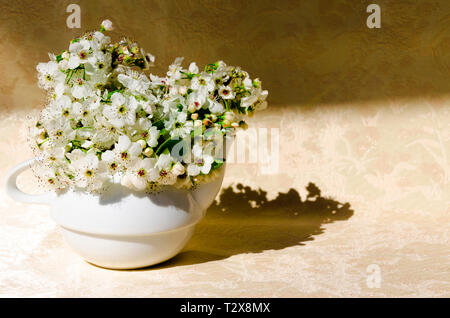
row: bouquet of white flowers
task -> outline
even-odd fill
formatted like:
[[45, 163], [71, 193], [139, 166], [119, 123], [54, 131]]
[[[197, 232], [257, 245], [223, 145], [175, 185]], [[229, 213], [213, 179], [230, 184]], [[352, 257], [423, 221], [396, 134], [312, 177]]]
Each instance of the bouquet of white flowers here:
[[183, 58], [177, 58], [163, 78], [145, 73], [154, 61], [153, 57], [128, 38], [114, 44], [104, 33], [112, 28], [111, 22], [106, 20], [99, 31], [88, 33], [71, 41], [69, 49], [56, 56], [50, 53], [50, 62], [38, 64], [39, 86], [48, 91], [48, 101], [31, 133], [34, 148], [37, 153], [38, 164], [34, 171], [42, 181], [57, 189], [74, 188], [97, 192], [109, 183], [119, 181], [125, 186], [137, 190], [150, 190], [161, 185], [171, 185], [188, 188], [202, 182], [207, 182], [223, 164], [224, 160], [221, 150], [224, 137], [237, 129], [247, 127], [243, 117], [267, 106], [266, 99], [268, 92], [261, 89], [261, 82], [257, 79], [252, 80], [246, 72], [237, 67], [228, 66], [221, 61], [207, 65], [202, 72], [194, 62], [186, 69], [181, 66]]

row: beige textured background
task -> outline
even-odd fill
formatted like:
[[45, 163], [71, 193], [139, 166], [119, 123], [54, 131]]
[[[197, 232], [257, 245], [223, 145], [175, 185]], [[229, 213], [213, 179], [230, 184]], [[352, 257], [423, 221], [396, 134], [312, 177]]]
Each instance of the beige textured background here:
[[[259, 114], [249, 122], [251, 127], [275, 127], [280, 129], [280, 169], [278, 174], [266, 176], [258, 164], [231, 164], [228, 169], [220, 202], [211, 208], [190, 243], [180, 255], [166, 263], [140, 271], [113, 271], [97, 268], [82, 261], [66, 246], [46, 207], [15, 203], [0, 189], [0, 296], [83, 296], [94, 297], [125, 296], [244, 296], [350, 296], [450, 296], [450, 164], [450, 1], [366, 1], [360, 0], [282, 1], [0, 1], [0, 179], [14, 165], [31, 156], [26, 140], [27, 116], [35, 116], [46, 100], [36, 84], [35, 65], [47, 59], [47, 52], [57, 52], [66, 48], [70, 39], [84, 30], [96, 28], [102, 19], [109, 18], [117, 25], [113, 35], [130, 35], [156, 56], [158, 65], [153, 72], [162, 74], [177, 55], [204, 64], [220, 59], [244, 67], [252, 76], [260, 77], [269, 92], [270, 109]], [[82, 8], [82, 30], [66, 28], [66, 5], [77, 2]], [[374, 2], [382, 7], [382, 28], [370, 30], [365, 25], [367, 5]], [[367, 266], [377, 264], [381, 271], [381, 287], [373, 289], [367, 287]], [[25, 190], [36, 191], [35, 180], [28, 173], [21, 181]]]

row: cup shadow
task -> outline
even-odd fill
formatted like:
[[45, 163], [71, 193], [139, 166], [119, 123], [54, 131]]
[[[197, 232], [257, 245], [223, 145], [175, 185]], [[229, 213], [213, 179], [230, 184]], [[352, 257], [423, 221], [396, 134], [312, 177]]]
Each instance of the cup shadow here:
[[319, 188], [313, 183], [309, 183], [306, 189], [308, 193], [303, 201], [297, 190], [291, 188], [287, 193], [279, 193], [275, 199], [267, 200], [267, 192], [260, 189], [254, 190], [247, 186], [239, 184], [234, 188], [230, 186], [222, 191], [218, 200], [209, 208], [205, 217], [196, 227], [195, 233], [186, 247], [175, 257], [165, 262], [146, 269], [157, 269], [196, 264], [224, 259], [234, 255], [245, 253], [259, 253], [266, 250], [278, 250], [293, 246], [302, 245], [306, 242], [312, 240], [314, 236], [324, 233], [323, 225], [337, 221], [348, 220], [354, 213], [349, 203], [341, 203], [331, 198], [323, 197]]

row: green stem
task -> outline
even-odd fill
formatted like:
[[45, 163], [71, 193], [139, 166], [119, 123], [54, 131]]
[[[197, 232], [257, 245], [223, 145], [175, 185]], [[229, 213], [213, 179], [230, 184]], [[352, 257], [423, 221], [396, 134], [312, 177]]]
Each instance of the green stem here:
[[47, 138], [40, 143], [38, 143], [38, 144], [39, 149], [42, 145], [43, 144], [49, 140], [49, 138]]
[[77, 69], [72, 69], [74, 70], [70, 70], [68, 73], [68, 76], [70, 72], [70, 76], [66, 79], [66, 84], [68, 84], [76, 70]]

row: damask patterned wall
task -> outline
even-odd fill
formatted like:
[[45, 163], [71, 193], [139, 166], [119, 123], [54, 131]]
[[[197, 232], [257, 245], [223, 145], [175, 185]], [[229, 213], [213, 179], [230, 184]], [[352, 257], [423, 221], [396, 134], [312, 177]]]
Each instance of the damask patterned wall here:
[[[96, 28], [103, 18], [110, 18], [116, 25], [115, 35], [126, 34], [134, 38], [157, 57], [156, 73], [162, 74], [176, 56], [185, 56], [187, 61], [195, 61], [202, 64], [222, 59], [230, 64], [240, 65], [250, 73], [260, 77], [269, 90], [271, 105], [295, 105], [362, 101], [392, 97], [436, 96], [450, 92], [448, 77], [450, 66], [450, 2], [446, 0], [429, 0], [375, 1], [382, 9], [382, 29], [368, 29], [366, 8], [373, 0], [304, 0], [292, 1], [254, 0], [248, 1], [234, 0], [224, 1], [198, 0], [176, 1], [120, 1], [110, 0], [88, 1], [64, 1], [42, 0], [38, 1], [0, 1], [0, 63], [2, 70], [0, 77], [0, 96], [3, 108], [37, 107], [41, 102], [42, 94], [35, 85], [35, 65], [40, 61], [45, 61], [47, 51], [58, 52], [65, 49], [69, 40], [84, 30]], [[66, 6], [74, 2], [81, 6], [81, 29], [69, 29], [66, 25]]]

